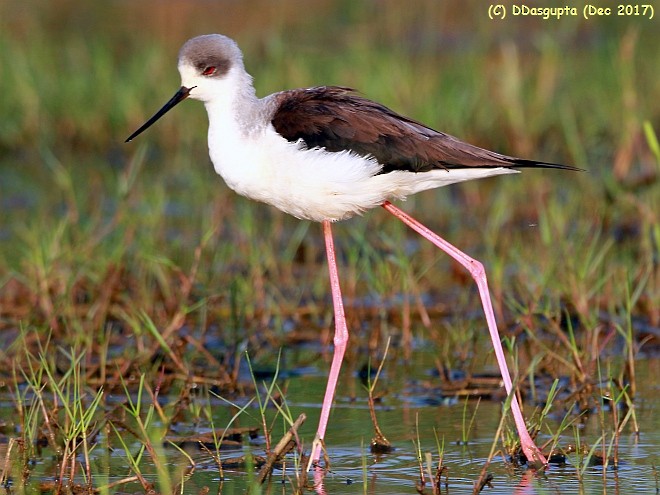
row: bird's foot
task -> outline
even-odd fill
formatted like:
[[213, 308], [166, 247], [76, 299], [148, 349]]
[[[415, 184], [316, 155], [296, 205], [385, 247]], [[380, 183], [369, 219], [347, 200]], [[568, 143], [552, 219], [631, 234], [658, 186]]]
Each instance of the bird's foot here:
[[323, 439], [317, 434], [312, 444], [311, 452], [307, 466], [306, 471], [308, 472], [314, 466], [318, 464], [320, 457], [322, 451], [327, 465], [328, 461], [327, 455], [325, 451], [325, 445]]
[[548, 465], [548, 462], [545, 457], [535, 443], [530, 444], [532, 445], [523, 445], [522, 448], [523, 453], [526, 457], [528, 466], [533, 469], [537, 471], [541, 471], [545, 470]]

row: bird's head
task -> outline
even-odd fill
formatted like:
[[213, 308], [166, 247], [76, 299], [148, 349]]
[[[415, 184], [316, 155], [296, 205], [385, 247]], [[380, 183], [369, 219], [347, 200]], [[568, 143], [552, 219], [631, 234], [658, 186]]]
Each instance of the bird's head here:
[[207, 103], [216, 100], [231, 101], [238, 89], [246, 85], [240, 78], [248, 78], [243, 65], [242, 54], [238, 46], [231, 38], [218, 34], [210, 34], [196, 37], [189, 40], [183, 45], [179, 53], [178, 62], [178, 67], [182, 80], [182, 85], [170, 100], [144, 124], [129, 137], [126, 142], [131, 141], [149, 127], [180, 102], [189, 97]]

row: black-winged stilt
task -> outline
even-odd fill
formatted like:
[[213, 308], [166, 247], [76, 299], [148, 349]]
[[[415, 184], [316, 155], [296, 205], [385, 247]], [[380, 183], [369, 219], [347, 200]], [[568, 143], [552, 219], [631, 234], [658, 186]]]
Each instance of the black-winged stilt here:
[[158, 112], [125, 141], [132, 140], [186, 97], [204, 101], [209, 119], [208, 146], [214, 167], [231, 189], [249, 198], [269, 204], [298, 218], [321, 222], [325, 239], [335, 317], [334, 353], [311, 460], [318, 460], [348, 338], [331, 230], [331, 222], [348, 218], [380, 205], [468, 269], [477, 284], [497, 360], [507, 393], [512, 394], [511, 407], [523, 452], [532, 465], [544, 465], [546, 460], [528, 433], [518, 401], [512, 390], [512, 383], [499, 337], [483, 265], [444, 240], [389, 202], [421, 191], [463, 181], [516, 172], [516, 167], [580, 170], [570, 166], [515, 158], [479, 148], [400, 115], [382, 105], [356, 95], [349, 88], [328, 86], [282, 91], [260, 99], [256, 96], [251, 77], [245, 70], [240, 49], [234, 41], [222, 35], [213, 34], [196, 37], [186, 42], [179, 52], [178, 66], [183, 85]]

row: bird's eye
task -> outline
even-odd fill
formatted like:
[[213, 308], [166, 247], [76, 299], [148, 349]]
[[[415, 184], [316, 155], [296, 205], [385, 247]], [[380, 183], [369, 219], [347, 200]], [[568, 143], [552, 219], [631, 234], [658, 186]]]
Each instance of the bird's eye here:
[[214, 74], [216, 70], [216, 67], [212, 66], [208, 66], [210, 67], [207, 67], [203, 70], [202, 75], [209, 76]]

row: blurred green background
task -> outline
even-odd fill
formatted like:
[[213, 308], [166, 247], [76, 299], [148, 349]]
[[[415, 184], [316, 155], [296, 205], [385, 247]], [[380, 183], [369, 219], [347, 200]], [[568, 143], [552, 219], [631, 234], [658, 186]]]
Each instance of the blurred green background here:
[[[508, 154], [581, 166], [587, 173], [528, 172], [521, 177], [482, 181], [422, 194], [407, 203], [422, 219], [472, 254], [485, 256], [498, 297], [514, 290], [573, 302], [584, 311], [620, 306], [627, 282], [643, 286], [640, 310], [649, 321], [658, 324], [658, 157], [652, 136], [660, 127], [660, 48], [657, 18], [623, 17], [547, 19], [509, 16], [504, 20], [489, 20], [486, 2], [477, 1], [169, 1], [165, 0], [86, 2], [64, 0], [44, 1], [0, 2], [0, 207], [0, 303], [9, 326], [22, 318], [53, 323], [61, 316], [73, 317], [77, 303], [96, 300], [119, 266], [122, 279], [144, 279], [143, 284], [125, 281], [118, 291], [142, 286], [145, 299], [125, 296], [116, 303], [130, 313], [140, 306], [151, 314], [160, 306], [151, 304], [146, 294], [169, 293], [173, 281], [194, 262], [194, 248], [203, 243], [199, 296], [230, 300], [237, 273], [246, 274], [245, 300], [250, 300], [254, 283], [273, 312], [307, 291], [327, 297], [324, 272], [303, 285], [280, 267], [299, 259], [323, 263], [318, 234], [305, 236], [306, 227], [264, 205], [252, 205], [227, 190], [213, 171], [207, 155], [205, 110], [197, 102], [186, 102], [133, 143], [124, 144], [124, 139], [171, 96], [180, 83], [176, 67], [177, 51], [186, 38], [215, 31], [237, 39], [260, 95], [292, 87], [331, 84], [348, 85], [398, 111], [475, 144]], [[385, 227], [383, 212], [341, 224], [337, 230], [343, 247], [368, 239], [367, 232], [404, 232], [400, 227]], [[430, 247], [421, 247], [422, 272], [438, 286], [447, 268]], [[348, 292], [360, 293], [358, 281], [377, 270], [351, 261], [354, 270]], [[404, 285], [386, 278], [368, 281], [368, 291]], [[105, 321], [106, 315], [93, 318], [92, 327]], [[269, 271], [271, 281], [254, 280]]]
[[[179, 84], [175, 61], [179, 46], [189, 37], [214, 31], [234, 37], [245, 52], [247, 69], [253, 74], [260, 95], [287, 88], [323, 84], [348, 84], [404, 113], [475, 142], [522, 155], [538, 154], [592, 168], [603, 168], [641, 158], [641, 121], [659, 121], [660, 49], [657, 42], [658, 19], [612, 16], [599, 19], [564, 17], [560, 20], [510, 16], [503, 20], [490, 20], [484, 2], [396, 1], [217, 1], [116, 1], [93, 3], [59, 0], [0, 3], [0, 71], [2, 81], [0, 147], [9, 152], [45, 144], [52, 147], [103, 150], [114, 148], [130, 153], [122, 138], [166, 99]], [[167, 119], [148, 139], [170, 148], [200, 141], [205, 132], [203, 113], [199, 105], [190, 105], [176, 117]]]

